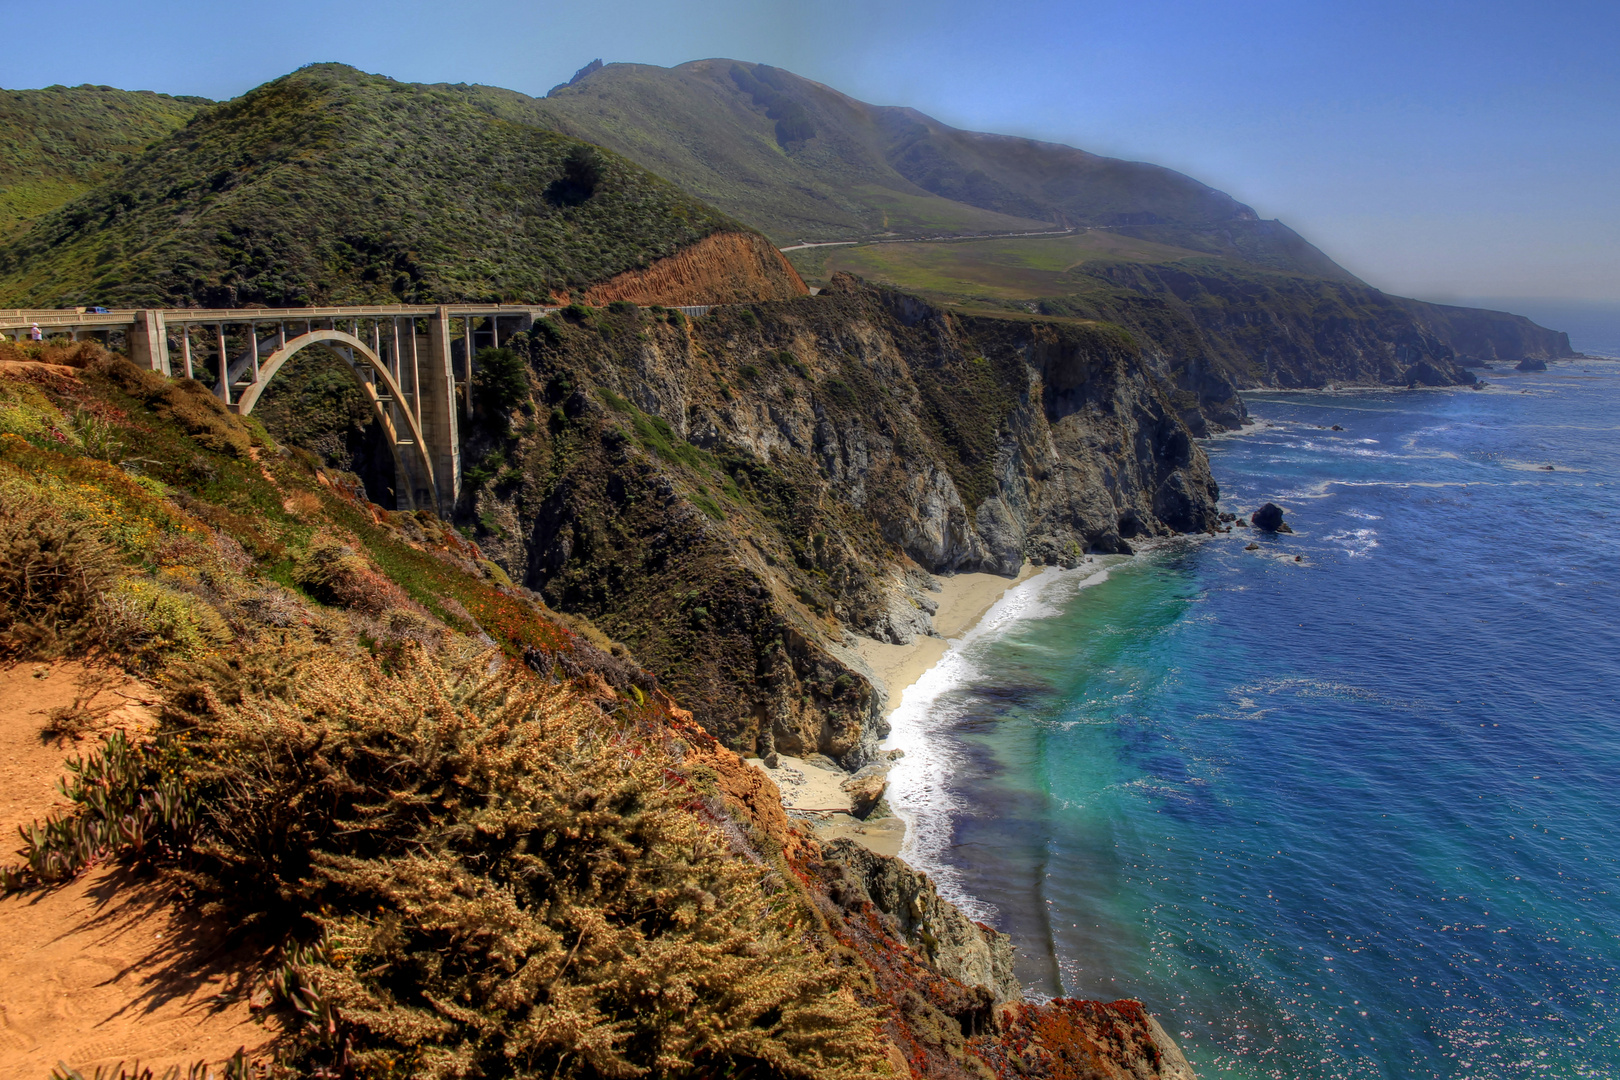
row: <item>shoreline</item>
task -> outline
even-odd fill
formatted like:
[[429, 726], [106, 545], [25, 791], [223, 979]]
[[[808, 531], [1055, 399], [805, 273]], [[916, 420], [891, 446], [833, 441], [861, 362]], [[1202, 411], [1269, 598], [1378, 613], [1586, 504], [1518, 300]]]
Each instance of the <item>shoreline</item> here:
[[896, 645], [861, 636], [855, 650], [872, 670], [887, 695], [884, 718], [892, 716], [902, 704], [905, 694], [947, 654], [953, 643], [971, 631], [1007, 592], [1047, 569], [1026, 561], [1015, 578], [979, 572], [934, 577], [942, 587], [937, 596], [938, 608], [932, 618], [935, 636], [917, 636], [910, 644]]
[[[931, 619], [934, 635], [917, 635], [909, 645], [895, 645], [860, 636], [854, 649], [871, 670], [876, 684], [885, 696], [884, 718], [894, 715], [907, 693], [961, 641], [1009, 591], [1047, 569], [1026, 561], [1014, 578], [979, 572], [933, 577], [939, 585], [936, 610]], [[759, 758], [745, 758], [748, 764], [761, 769], [779, 785], [784, 811], [810, 826], [817, 838], [827, 841], [846, 837], [879, 854], [899, 858], [910, 828], [905, 817], [890, 810], [885, 816], [860, 819], [850, 815], [851, 795], [843, 785], [851, 778], [831, 762], [780, 755], [777, 769], [768, 768]]]

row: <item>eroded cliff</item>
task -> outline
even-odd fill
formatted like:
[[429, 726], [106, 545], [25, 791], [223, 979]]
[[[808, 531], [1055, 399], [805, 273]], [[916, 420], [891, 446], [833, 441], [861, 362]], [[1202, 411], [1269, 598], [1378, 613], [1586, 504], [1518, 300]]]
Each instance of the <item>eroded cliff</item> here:
[[504, 405], [481, 412], [468, 445], [467, 513], [484, 548], [508, 573], [561, 609], [585, 613], [639, 656], [729, 747], [751, 752], [823, 753], [853, 768], [870, 759], [881, 733], [881, 692], [850, 646], [852, 631], [899, 643], [929, 630], [928, 574], [973, 570], [1015, 574], [1026, 560], [1069, 566], [1091, 551], [1129, 551], [1130, 539], [1213, 528], [1216, 489], [1201, 450], [1139, 350], [1118, 328], [1076, 321], [969, 318], [947, 313], [911, 297], [841, 278], [822, 296], [722, 309], [700, 320], [624, 304], [547, 319], [515, 346], [526, 354], [537, 392], [514, 416]]
[[748, 302], [764, 299], [787, 299], [809, 293], [798, 273], [763, 235], [749, 232], [720, 232], [707, 237], [642, 269], [625, 272], [585, 292], [584, 299], [587, 304], [602, 305], [619, 300], [638, 304], [685, 305], [711, 305]]

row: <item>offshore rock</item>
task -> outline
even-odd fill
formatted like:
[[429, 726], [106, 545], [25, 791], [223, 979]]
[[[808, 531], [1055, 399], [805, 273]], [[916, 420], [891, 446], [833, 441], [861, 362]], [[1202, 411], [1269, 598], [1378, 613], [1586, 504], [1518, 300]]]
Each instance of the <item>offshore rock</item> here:
[[1276, 532], [1280, 530], [1284, 523], [1284, 513], [1282, 509], [1273, 503], [1268, 502], [1251, 514], [1251, 519], [1255, 527], [1265, 531]]
[[1529, 372], [1548, 371], [1547, 360], [1538, 357], [1526, 357], [1518, 362], [1515, 366], [1516, 370]]

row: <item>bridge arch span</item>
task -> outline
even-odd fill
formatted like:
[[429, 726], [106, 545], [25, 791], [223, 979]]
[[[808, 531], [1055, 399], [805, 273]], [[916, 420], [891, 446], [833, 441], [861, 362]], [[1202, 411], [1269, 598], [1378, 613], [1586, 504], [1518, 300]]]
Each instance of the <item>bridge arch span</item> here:
[[[313, 329], [278, 346], [260, 366], [256, 380], [242, 391], [235, 408], [240, 415], [248, 415], [280, 368], [297, 353], [315, 344], [340, 345], [333, 351], [341, 357], [354, 382], [369, 401], [387, 439], [395, 461], [397, 487], [406, 492], [411, 509], [420, 508], [425, 498], [427, 508], [441, 506], [432, 460], [413, 409], [407, 408], [402, 390], [386, 363], [359, 337], [337, 329]], [[402, 417], [406, 434], [402, 437], [395, 416]], [[377, 393], [379, 383], [386, 393]]]

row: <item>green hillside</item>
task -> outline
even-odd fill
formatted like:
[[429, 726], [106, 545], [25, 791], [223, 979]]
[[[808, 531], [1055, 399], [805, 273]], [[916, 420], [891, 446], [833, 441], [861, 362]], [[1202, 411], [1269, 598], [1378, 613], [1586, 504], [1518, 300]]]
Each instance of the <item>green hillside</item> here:
[[0, 90], [0, 243], [7, 242], [45, 214], [79, 196], [118, 171], [149, 144], [183, 126], [198, 109], [210, 103], [204, 98], [168, 96], [147, 91], [131, 92], [104, 86], [85, 85], [77, 87], [54, 86], [37, 90]]
[[800, 249], [789, 256], [806, 280], [824, 281], [840, 270], [949, 303], [972, 299], [1021, 300], [1063, 294], [1075, 288], [1087, 263], [1108, 259], [1148, 262], [1164, 262], [1189, 257], [1201, 257], [1199, 252], [1102, 230], [1094, 230], [1074, 234], [936, 242], [886, 242]]
[[[669, 68], [612, 63], [554, 91], [534, 109], [563, 131], [621, 152], [707, 201], [763, 230], [780, 244], [889, 235], [906, 237], [1104, 226], [1207, 254], [1229, 255], [1269, 267], [1349, 280], [1350, 275], [1283, 225], [1258, 219], [1252, 210], [1221, 192], [1160, 166], [1104, 157], [1059, 144], [955, 129], [912, 109], [870, 105], [779, 69], [715, 58]], [[507, 98], [507, 108], [525, 107]]]
[[0, 306], [300, 304], [456, 300], [535, 301], [639, 267], [736, 223], [631, 162], [551, 131], [496, 115], [475, 96], [459, 90], [402, 83], [338, 65], [315, 65], [274, 81], [239, 98], [201, 111], [189, 125], [160, 141], [91, 193], [48, 216], [0, 258]]

